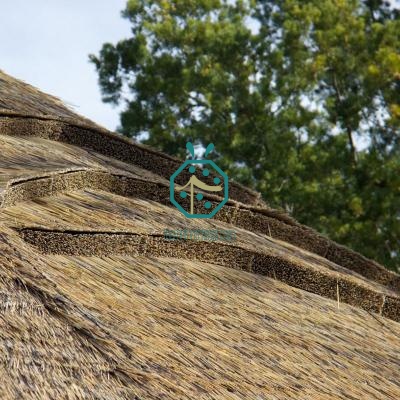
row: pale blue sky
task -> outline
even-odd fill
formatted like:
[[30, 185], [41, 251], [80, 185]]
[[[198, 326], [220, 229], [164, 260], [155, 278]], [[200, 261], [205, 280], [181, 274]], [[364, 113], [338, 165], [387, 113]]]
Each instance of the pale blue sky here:
[[88, 53], [98, 53], [103, 43], [108, 41], [114, 43], [130, 34], [129, 22], [120, 17], [120, 12], [126, 4], [125, 0], [1, 0], [0, 29], [0, 69], [13, 76], [23, 80], [49, 93], [59, 97], [81, 114], [112, 130], [118, 125], [119, 119], [118, 110], [102, 102], [94, 66], [88, 60]]

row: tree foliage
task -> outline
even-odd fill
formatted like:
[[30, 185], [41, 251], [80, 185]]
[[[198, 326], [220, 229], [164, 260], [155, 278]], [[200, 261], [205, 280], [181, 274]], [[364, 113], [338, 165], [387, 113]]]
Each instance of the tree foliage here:
[[287, 209], [297, 219], [393, 269], [400, 264], [400, 14], [387, 3], [379, 0], [277, 0], [273, 1], [215, 0], [129, 0], [123, 14], [132, 24], [132, 36], [115, 44], [105, 43], [98, 56], [89, 56], [97, 69], [104, 101], [123, 105], [120, 130], [124, 135], [137, 138], [172, 155], [181, 155], [188, 139], [202, 145], [213, 142], [219, 152], [215, 156], [231, 177], [260, 191], [270, 205]]

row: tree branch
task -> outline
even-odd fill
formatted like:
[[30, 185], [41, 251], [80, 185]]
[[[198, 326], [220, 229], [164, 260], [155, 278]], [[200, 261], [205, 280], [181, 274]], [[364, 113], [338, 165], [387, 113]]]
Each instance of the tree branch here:
[[[356, 165], [357, 163], [357, 154], [352, 135], [352, 131], [349, 125], [345, 124], [345, 126], [350, 146], [351, 155], [353, 164]], [[336, 99], [340, 106], [344, 105], [343, 104], [342, 96], [338, 85], [336, 75], [334, 71], [333, 74], [333, 84], [335, 91]]]

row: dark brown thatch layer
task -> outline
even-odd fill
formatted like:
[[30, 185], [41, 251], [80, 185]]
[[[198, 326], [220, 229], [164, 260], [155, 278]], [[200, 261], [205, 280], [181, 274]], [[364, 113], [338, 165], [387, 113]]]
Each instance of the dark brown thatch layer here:
[[[5, 135], [33, 136], [66, 143], [93, 150], [99, 153], [119, 160], [137, 165], [147, 170], [157, 174], [167, 179], [178, 169], [182, 162], [179, 160], [160, 153], [111, 133], [90, 127], [75, 126], [63, 121], [33, 118], [1, 116], [0, 110], [0, 134]], [[251, 204], [256, 205], [263, 204], [259, 194], [246, 188], [235, 182], [230, 182], [230, 198], [246, 204]], [[176, 181], [183, 184], [187, 182], [187, 175], [183, 174]]]
[[[299, 224], [288, 216], [277, 211], [266, 208], [256, 208], [243, 206], [231, 201], [217, 215], [217, 219], [254, 231], [270, 234], [274, 237], [288, 242], [327, 258], [338, 264], [355, 271], [367, 277], [396, 290], [400, 290], [400, 280], [398, 276], [386, 270], [377, 264], [346, 248], [333, 243], [317, 233]], [[16, 201], [47, 195], [52, 195], [63, 191], [74, 190], [85, 187], [98, 188], [112, 191], [117, 194], [142, 197], [164, 203], [169, 204], [168, 186], [150, 177], [146, 178], [147, 184], [141, 179], [136, 181], [123, 177], [106, 178], [101, 172], [82, 172], [82, 176], [67, 170], [60, 179], [55, 174], [47, 181], [40, 181], [22, 182], [12, 184], [8, 192], [4, 193], [5, 199], [5, 204], [11, 205]], [[49, 130], [53, 135], [55, 131], [54, 127]], [[44, 137], [51, 137], [49, 132]], [[105, 167], [106, 163], [100, 166]], [[130, 181], [120, 183], [125, 180]]]
[[224, 231], [228, 230], [234, 233], [237, 242], [257, 251], [264, 248], [273, 250], [284, 256], [299, 258], [305, 263], [314, 265], [323, 270], [328, 269], [356, 277], [371, 282], [362, 276], [329, 261], [319, 256], [264, 234], [251, 232], [214, 219], [208, 220], [187, 219], [176, 209], [145, 199], [122, 197], [105, 191], [87, 190], [76, 191], [54, 197], [42, 198], [30, 202], [20, 203], [16, 206], [3, 209], [0, 219], [4, 224], [20, 228], [29, 226], [33, 228], [64, 231], [81, 231], [84, 227], [85, 231], [134, 233], [149, 234], [164, 234], [165, 230], [176, 230], [191, 229], [196, 231], [200, 229]]
[[[191, 229], [196, 231], [200, 230], [216, 230], [223, 232], [228, 230], [234, 234], [238, 243], [256, 251], [267, 249], [275, 252], [277, 256], [294, 259], [299, 259], [301, 263], [311, 265], [318, 270], [323, 271], [327, 269], [358, 278], [368, 283], [373, 283], [364, 277], [314, 254], [282, 241], [260, 233], [253, 233], [220, 221], [188, 219], [175, 209], [145, 199], [121, 197], [107, 192], [95, 190], [73, 191], [56, 197], [38, 199], [30, 202], [20, 203], [16, 206], [3, 209], [0, 219], [4, 224], [20, 228], [28, 226], [38, 229], [44, 229], [56, 231], [81, 231], [108, 232], [138, 233], [147, 235], [164, 234], [165, 230], [178, 230]], [[375, 284], [381, 291], [385, 289], [380, 284]]]
[[[250, 231], [263, 233], [321, 256], [355, 272], [371, 280], [386, 286], [392, 290], [400, 291], [400, 277], [384, 268], [378, 264], [328, 239], [314, 231], [291, 221], [282, 221], [279, 216], [264, 209], [262, 213], [257, 209], [247, 207], [239, 203], [229, 202], [220, 212], [216, 214], [215, 219]], [[162, 182], [153, 182], [126, 176], [111, 174], [101, 171], [83, 170], [85, 171], [69, 171], [47, 177], [40, 177], [12, 182], [3, 195], [3, 207], [14, 205], [19, 202], [46, 196], [52, 196], [59, 193], [87, 188], [105, 190], [119, 195], [155, 201], [170, 207], [169, 192], [169, 187]], [[214, 202], [215, 197], [204, 194], [206, 198]]]
[[59, 232], [40, 229], [25, 228], [19, 231], [23, 239], [30, 244], [38, 248], [42, 253], [53, 254], [89, 256], [106, 256], [112, 254], [116, 255], [177, 257], [184, 259], [205, 261], [228, 267], [264, 275], [281, 281], [298, 288], [335, 300], [363, 308], [368, 311], [379, 313], [396, 321], [400, 321], [400, 312], [381, 310], [387, 294], [381, 292], [353, 277], [344, 275], [327, 270], [318, 271], [309, 264], [299, 263], [294, 260], [278, 256], [264, 248], [263, 251], [254, 251], [242, 245], [236, 246], [218, 242], [207, 242], [187, 240], [168, 240], [157, 235], [145, 235], [110, 232]]

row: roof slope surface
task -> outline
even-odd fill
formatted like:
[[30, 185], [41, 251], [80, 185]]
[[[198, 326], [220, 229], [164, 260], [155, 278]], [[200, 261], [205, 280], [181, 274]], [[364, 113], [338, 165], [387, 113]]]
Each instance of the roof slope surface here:
[[[170, 205], [168, 177], [180, 165], [180, 161], [119, 137], [72, 112], [58, 100], [0, 72], [0, 376], [5, 384], [0, 387], [0, 398], [143, 399], [398, 399], [400, 395], [400, 277], [372, 261], [333, 242], [288, 216], [265, 205], [257, 194], [235, 183], [230, 184], [230, 200], [212, 220], [189, 220]], [[164, 229], [232, 229], [238, 238], [235, 243], [186, 240], [164, 240]], [[210, 202], [217, 202], [219, 197], [204, 195]]]

